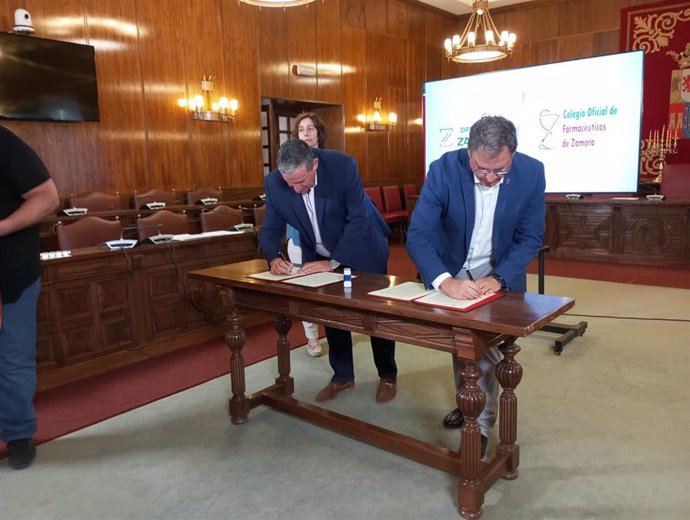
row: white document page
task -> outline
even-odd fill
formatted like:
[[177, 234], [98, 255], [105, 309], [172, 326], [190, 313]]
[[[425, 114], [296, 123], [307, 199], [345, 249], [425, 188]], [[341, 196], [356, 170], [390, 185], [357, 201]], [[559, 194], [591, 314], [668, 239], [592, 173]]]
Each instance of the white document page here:
[[404, 282], [404, 283], [394, 286], [370, 292], [369, 295], [404, 301], [411, 301], [431, 293], [435, 291], [433, 289], [429, 290], [425, 288], [423, 284], [415, 282]]
[[[309, 275], [301, 276], [284, 280], [285, 283], [293, 284], [308, 287], [320, 287], [326, 285], [343, 281], [343, 274], [328, 272], [321, 272]], [[352, 279], [356, 278], [353, 275]]]
[[290, 274], [281, 274], [277, 275], [273, 274], [269, 271], [262, 272], [249, 275], [252, 278], [264, 280], [269, 281], [281, 281], [295, 277], [299, 276], [299, 269], [301, 268], [294, 266]]

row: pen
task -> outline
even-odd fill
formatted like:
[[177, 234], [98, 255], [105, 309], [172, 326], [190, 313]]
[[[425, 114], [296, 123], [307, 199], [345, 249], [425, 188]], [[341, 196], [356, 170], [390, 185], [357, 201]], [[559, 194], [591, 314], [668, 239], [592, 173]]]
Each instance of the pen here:
[[469, 269], [470, 268], [465, 268], [466, 273], [469, 280], [474, 282], [474, 279]]

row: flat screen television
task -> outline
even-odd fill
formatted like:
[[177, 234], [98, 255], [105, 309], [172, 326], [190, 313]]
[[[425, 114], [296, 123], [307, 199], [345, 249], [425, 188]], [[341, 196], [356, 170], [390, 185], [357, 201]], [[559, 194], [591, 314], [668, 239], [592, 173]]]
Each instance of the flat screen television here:
[[99, 121], [99, 114], [94, 47], [92, 46], [6, 33], [0, 33], [0, 119], [52, 121]]
[[547, 193], [632, 193], [638, 190], [640, 154], [643, 82], [643, 50], [473, 75], [426, 83], [424, 87], [425, 158], [427, 171], [430, 163], [447, 151], [466, 147], [471, 125], [484, 114], [501, 115], [511, 120], [518, 129], [518, 150], [542, 161], [545, 165]]

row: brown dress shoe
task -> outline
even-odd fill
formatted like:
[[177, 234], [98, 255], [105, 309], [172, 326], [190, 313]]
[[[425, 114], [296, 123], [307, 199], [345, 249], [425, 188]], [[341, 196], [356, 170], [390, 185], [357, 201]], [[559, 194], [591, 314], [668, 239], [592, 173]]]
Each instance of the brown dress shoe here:
[[334, 398], [342, 391], [348, 391], [353, 389], [355, 385], [354, 379], [351, 381], [341, 383], [333, 382], [330, 383], [320, 391], [318, 393], [316, 396], [316, 401], [325, 401], [330, 400]]
[[396, 393], [396, 380], [391, 378], [381, 378], [378, 387], [376, 397], [377, 402], [382, 403], [387, 402], [391, 400], [395, 397]]

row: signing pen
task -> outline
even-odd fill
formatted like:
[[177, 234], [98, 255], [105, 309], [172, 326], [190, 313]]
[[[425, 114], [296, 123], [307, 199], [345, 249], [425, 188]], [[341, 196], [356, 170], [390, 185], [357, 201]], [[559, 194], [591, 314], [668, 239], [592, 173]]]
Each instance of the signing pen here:
[[467, 276], [469, 280], [474, 282], [474, 279], [469, 269], [470, 268], [465, 268], [465, 271]]

